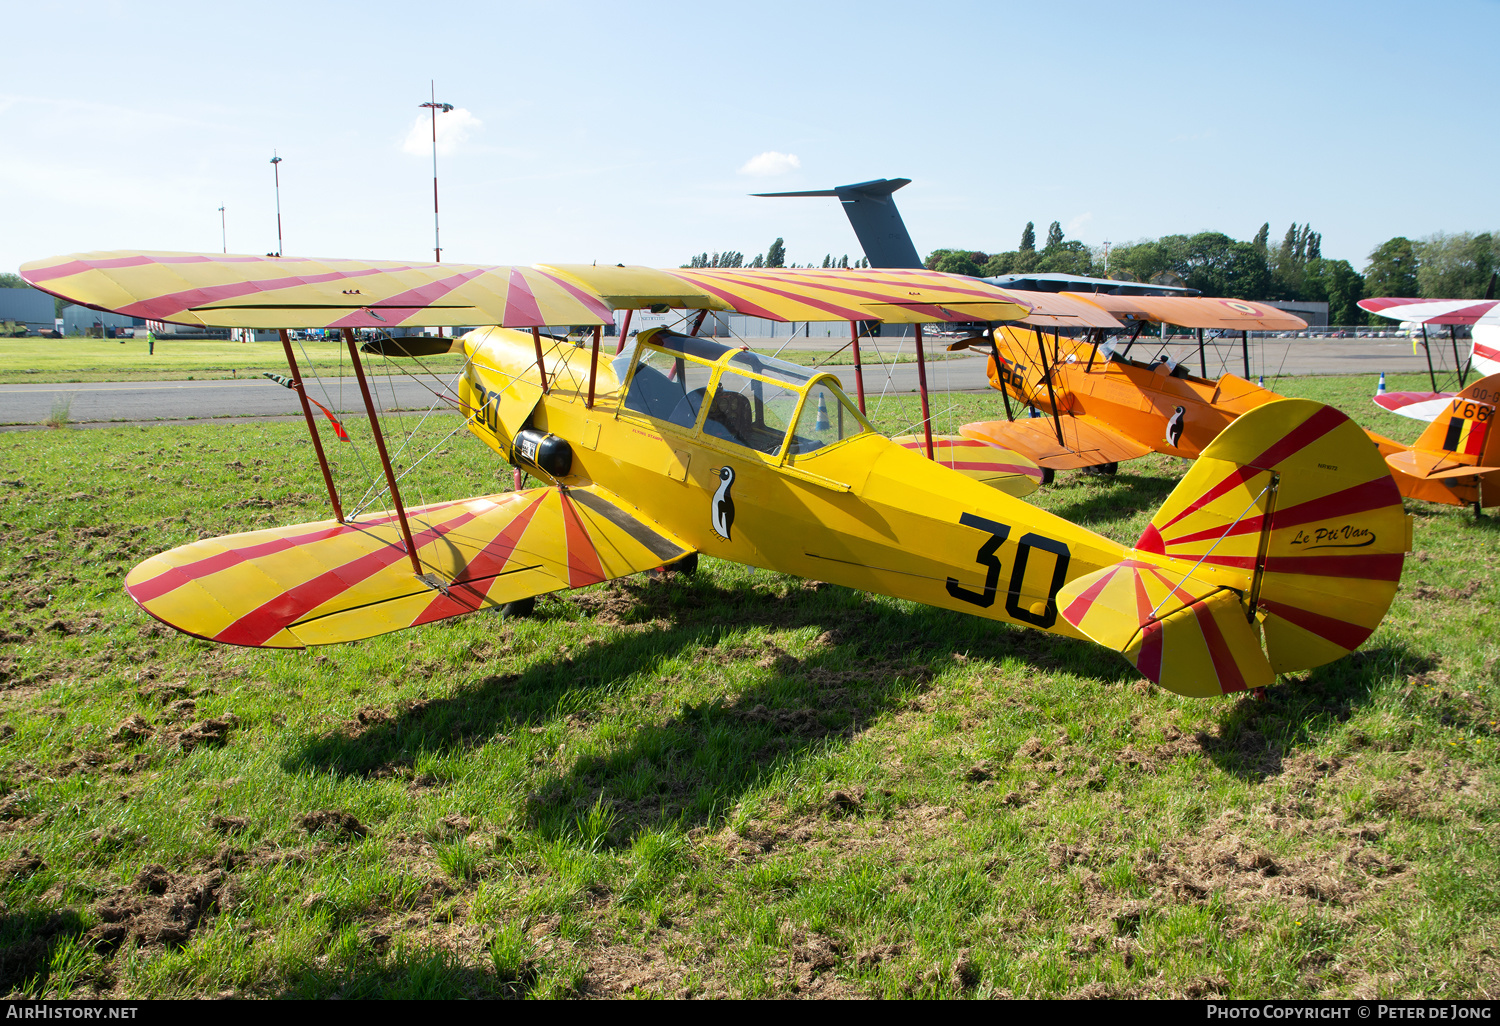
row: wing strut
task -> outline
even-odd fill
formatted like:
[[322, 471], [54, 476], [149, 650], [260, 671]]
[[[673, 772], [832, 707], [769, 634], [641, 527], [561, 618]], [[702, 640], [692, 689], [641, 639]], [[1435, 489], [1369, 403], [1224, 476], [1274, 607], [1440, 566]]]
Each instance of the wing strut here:
[[1450, 339], [1452, 346], [1455, 359], [1455, 365], [1459, 380], [1459, 388], [1464, 389], [1467, 368], [1461, 360], [1459, 354], [1456, 338], [1456, 324], [1449, 324]]
[[915, 323], [915, 346], [917, 358], [920, 395], [925, 437], [926, 451], [929, 460], [935, 459], [925, 366], [923, 351], [922, 323]]
[[281, 329], [279, 334], [293, 379], [296, 384], [295, 390], [299, 398], [336, 519], [340, 523], [344, 523], [344, 516], [341, 505], [321, 443], [320, 436], [311, 414], [311, 408], [305, 392], [287, 330]]
[[594, 329], [591, 356], [587, 408], [592, 410], [594, 406], [598, 361], [602, 332], [602, 325], [596, 325]]
[[1434, 393], [1438, 393], [1432, 361], [1427, 333], [1426, 322], [1421, 323], [1422, 339], [1422, 343], [1427, 362], [1432, 390]]
[[1204, 329], [1200, 326], [1197, 330], [1197, 339], [1198, 351], [1200, 359], [1200, 378], [1207, 379], [1204, 334]]
[[537, 368], [539, 372], [541, 387], [544, 394], [548, 392], [547, 381], [540, 339], [539, 327], [532, 326], [531, 331], [534, 342]]
[[1005, 362], [1000, 354], [996, 340], [996, 332], [994, 324], [987, 324], [987, 337], [990, 344], [991, 356], [995, 370], [995, 376], [1001, 380], [1002, 384], [1000, 389], [1006, 410], [1007, 422], [1014, 422], [1015, 418], [1013, 412], [1009, 393], [1010, 383], [1004, 375], [1003, 366]]
[[851, 341], [853, 357], [857, 404], [861, 414], [866, 414], [864, 387], [859, 347], [860, 329], [858, 320], [850, 320]]
[[1048, 366], [1044, 337], [1040, 327], [1034, 326], [1034, 330], [1038, 344], [1044, 379], [1046, 383], [1054, 422], [1054, 428], [1059, 445], [1066, 447], [1060, 424], [1060, 416], [1052, 380], [1052, 368]]
[[633, 312], [633, 308], [626, 308], [623, 327], [621, 327], [615, 355], [620, 355], [623, 351], [628, 339], [631, 321]]
[[354, 369], [371, 426], [374, 439], [398, 518], [406, 549], [416, 575], [420, 580], [424, 575], [413, 539], [392, 466], [389, 459], [379, 422], [359, 356], [358, 348], [352, 329], [344, 328], [342, 332], [351, 356]]

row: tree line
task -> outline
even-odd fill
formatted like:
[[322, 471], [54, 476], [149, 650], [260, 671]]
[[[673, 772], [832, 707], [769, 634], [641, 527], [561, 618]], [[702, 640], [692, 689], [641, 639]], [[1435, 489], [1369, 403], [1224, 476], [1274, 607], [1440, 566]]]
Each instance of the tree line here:
[[[795, 268], [800, 266], [811, 267], [816, 265], [785, 264], [785, 239], [778, 237], [764, 254], [759, 254], [747, 263], [742, 252], [732, 250], [697, 254], [680, 266], [684, 268], [776, 268], [789, 266]], [[858, 258], [851, 264], [848, 254], [838, 257], [827, 253], [823, 259], [821, 268], [860, 268], [869, 266], [867, 258]]]
[[1328, 302], [1330, 324], [1390, 323], [1357, 307], [1361, 298], [1392, 296], [1436, 298], [1482, 298], [1491, 293], [1500, 262], [1493, 233], [1439, 233], [1417, 240], [1396, 236], [1371, 251], [1362, 274], [1346, 260], [1329, 260], [1321, 255], [1322, 236], [1309, 225], [1293, 223], [1273, 249], [1267, 222], [1248, 243], [1218, 232], [1166, 236], [1119, 245], [1108, 252], [1065, 237], [1058, 221], [1053, 221], [1042, 249], [1038, 249], [1034, 222], [1027, 222], [1016, 250], [995, 254], [960, 249], [937, 249], [927, 257], [927, 268], [986, 277], [1017, 273], [1062, 273], [1194, 288], [1206, 295], [1245, 299]]

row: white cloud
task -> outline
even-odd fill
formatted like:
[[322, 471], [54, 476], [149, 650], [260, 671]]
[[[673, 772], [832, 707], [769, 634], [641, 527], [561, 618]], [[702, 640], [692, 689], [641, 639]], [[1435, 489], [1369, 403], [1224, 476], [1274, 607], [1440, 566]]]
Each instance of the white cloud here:
[[[450, 155], [473, 134], [481, 129], [483, 123], [468, 110], [460, 107], [448, 112], [439, 112], [436, 118], [437, 152], [441, 155]], [[431, 154], [433, 142], [432, 137], [433, 127], [432, 114], [426, 110], [415, 119], [402, 145], [403, 151], [411, 155], [426, 156]]]
[[1092, 211], [1076, 216], [1067, 223], [1066, 230], [1069, 235], [1074, 234], [1085, 225], [1093, 219]]
[[800, 168], [800, 159], [795, 155], [782, 153], [775, 151], [767, 151], [750, 159], [738, 170], [738, 174], [760, 177], [781, 175]]

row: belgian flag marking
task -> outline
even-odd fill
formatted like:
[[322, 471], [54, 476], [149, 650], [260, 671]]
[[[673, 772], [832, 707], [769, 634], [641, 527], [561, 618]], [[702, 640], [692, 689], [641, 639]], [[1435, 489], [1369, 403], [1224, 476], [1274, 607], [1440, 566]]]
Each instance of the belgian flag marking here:
[[1461, 455], [1480, 456], [1483, 452], [1493, 407], [1470, 402], [1463, 404], [1467, 409], [1460, 409], [1456, 402], [1448, 423], [1443, 445], [1444, 451]]

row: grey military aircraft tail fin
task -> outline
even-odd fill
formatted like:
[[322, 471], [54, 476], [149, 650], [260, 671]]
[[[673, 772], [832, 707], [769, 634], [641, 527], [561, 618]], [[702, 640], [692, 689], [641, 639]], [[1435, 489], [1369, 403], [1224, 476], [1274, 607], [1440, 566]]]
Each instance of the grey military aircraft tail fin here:
[[765, 197], [835, 196], [839, 199], [871, 266], [877, 268], [919, 268], [923, 265], [914, 244], [894, 202], [892, 193], [910, 183], [909, 178], [880, 179], [822, 190], [753, 194]]

